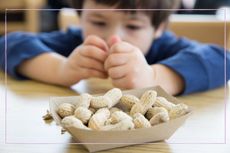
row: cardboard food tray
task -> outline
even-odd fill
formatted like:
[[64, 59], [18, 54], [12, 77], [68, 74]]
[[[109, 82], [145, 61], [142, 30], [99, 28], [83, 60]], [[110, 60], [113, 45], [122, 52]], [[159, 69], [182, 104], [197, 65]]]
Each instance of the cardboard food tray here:
[[[102, 131], [86, 130], [70, 127], [66, 129], [72, 136], [77, 142], [83, 144], [89, 152], [93, 152], [103, 150], [114, 148], [131, 145], [136, 144], [140, 144], [149, 142], [153, 142], [160, 141], [170, 138], [175, 131], [180, 127], [191, 114], [191, 108], [189, 108], [189, 112], [183, 116], [169, 121], [164, 123], [159, 124], [146, 129], [146, 128], [124, 131]], [[53, 117], [56, 123], [61, 126], [61, 119], [56, 112], [58, 105], [62, 103], [75, 103], [79, 100], [79, 96], [73, 96], [69, 97], [54, 97], [50, 98], [50, 110]], [[155, 87], [140, 89], [128, 90], [121, 92], [124, 94], [131, 94], [139, 97], [147, 90], [154, 89], [158, 94], [158, 96], [163, 96], [168, 100], [176, 104], [180, 102], [177, 99], [169, 95], [161, 88], [161, 87], [157, 86]]]

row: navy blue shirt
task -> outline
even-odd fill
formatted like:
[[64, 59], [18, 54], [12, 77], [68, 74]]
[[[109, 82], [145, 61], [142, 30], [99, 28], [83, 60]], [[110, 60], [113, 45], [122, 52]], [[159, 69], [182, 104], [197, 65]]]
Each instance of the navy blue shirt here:
[[[230, 69], [230, 53], [225, 53], [223, 48], [217, 45], [203, 44], [183, 38], [178, 38], [172, 33], [168, 31], [165, 31], [162, 36], [153, 42], [148, 52], [145, 56], [148, 63], [151, 64], [160, 63], [170, 68], [180, 75], [184, 81], [185, 85], [184, 94], [211, 89], [224, 85], [225, 81], [225, 56], [226, 54], [226, 67]], [[80, 29], [75, 27], [71, 27], [66, 32], [58, 31], [47, 33], [31, 34], [33, 33], [17, 32], [9, 33], [7, 36], [7, 73], [12, 76], [19, 79], [25, 79], [27, 78], [17, 73], [17, 68], [20, 63], [27, 59], [30, 59], [40, 54], [48, 52], [56, 52], [64, 56], [69, 56], [72, 51], [83, 42], [82, 34]], [[0, 40], [0, 66], [2, 70], [4, 70], [5, 64], [5, 39], [3, 36]], [[230, 79], [230, 71], [227, 71], [226, 76], [227, 80]]]

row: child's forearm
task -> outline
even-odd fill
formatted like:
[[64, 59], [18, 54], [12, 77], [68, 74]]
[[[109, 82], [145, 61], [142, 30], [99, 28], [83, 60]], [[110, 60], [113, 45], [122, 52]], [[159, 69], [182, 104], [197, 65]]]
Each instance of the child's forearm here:
[[169, 93], [173, 95], [174, 95], [178, 94], [182, 92], [184, 88], [184, 82], [181, 76], [168, 67], [161, 64], [154, 64], [152, 66], [154, 73], [154, 79], [156, 84], [154, 85], [159, 85], [165, 90]]
[[60, 85], [64, 85], [62, 82], [60, 74], [60, 68], [62, 64], [66, 59], [66, 58], [56, 53], [45, 53], [25, 61], [21, 64], [19, 66], [17, 70], [20, 74], [29, 78], [40, 81], [48, 83]]

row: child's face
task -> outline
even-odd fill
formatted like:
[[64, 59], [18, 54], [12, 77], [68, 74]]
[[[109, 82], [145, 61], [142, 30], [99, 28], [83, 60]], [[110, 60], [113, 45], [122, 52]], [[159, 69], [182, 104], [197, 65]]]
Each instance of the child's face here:
[[[107, 11], [87, 10], [83, 10], [81, 16], [81, 24], [83, 31], [84, 38], [89, 35], [96, 35], [100, 37], [106, 41], [108, 41], [109, 38], [114, 35], [118, 35], [122, 40], [127, 42], [137, 47], [145, 54], [146, 54], [149, 49], [154, 37], [154, 29], [151, 23], [151, 21], [149, 17], [145, 14], [140, 12], [133, 14], [129, 13], [125, 13], [121, 11]], [[83, 8], [86, 9], [113, 9], [116, 7], [111, 7], [104, 5], [100, 4], [96, 4], [94, 1], [90, 0], [85, 0]]]

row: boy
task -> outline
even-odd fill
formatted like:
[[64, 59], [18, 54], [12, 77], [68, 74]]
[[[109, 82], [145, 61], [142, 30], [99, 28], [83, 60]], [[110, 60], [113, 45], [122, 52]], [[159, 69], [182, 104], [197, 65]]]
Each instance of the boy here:
[[[18, 32], [8, 34], [8, 40], [7, 53], [8, 59], [7, 72], [11, 75], [17, 78], [29, 78], [53, 84], [68, 86], [75, 84], [81, 80], [92, 77], [105, 78], [110, 77], [114, 86], [122, 88], [138, 88], [157, 85], [161, 85], [167, 92], [174, 95], [179, 94], [183, 94], [215, 88], [224, 84], [224, 53], [223, 49], [215, 45], [206, 45], [202, 44], [182, 38], [177, 38], [171, 33], [165, 30], [170, 11], [158, 11], [102, 10], [105, 9], [170, 9], [175, 8], [177, 0], [129, 0], [125, 1], [121, 0], [72, 0], [73, 7], [79, 9], [84, 8], [79, 13], [82, 30], [78, 28], [71, 28], [66, 32], [58, 32], [34, 34]], [[4, 68], [4, 49], [1, 47], [1, 67]], [[228, 66], [230, 66], [230, 55], [227, 53]], [[1, 46], [5, 45], [3, 37], [0, 41]], [[230, 76], [228, 71], [227, 80]]]

